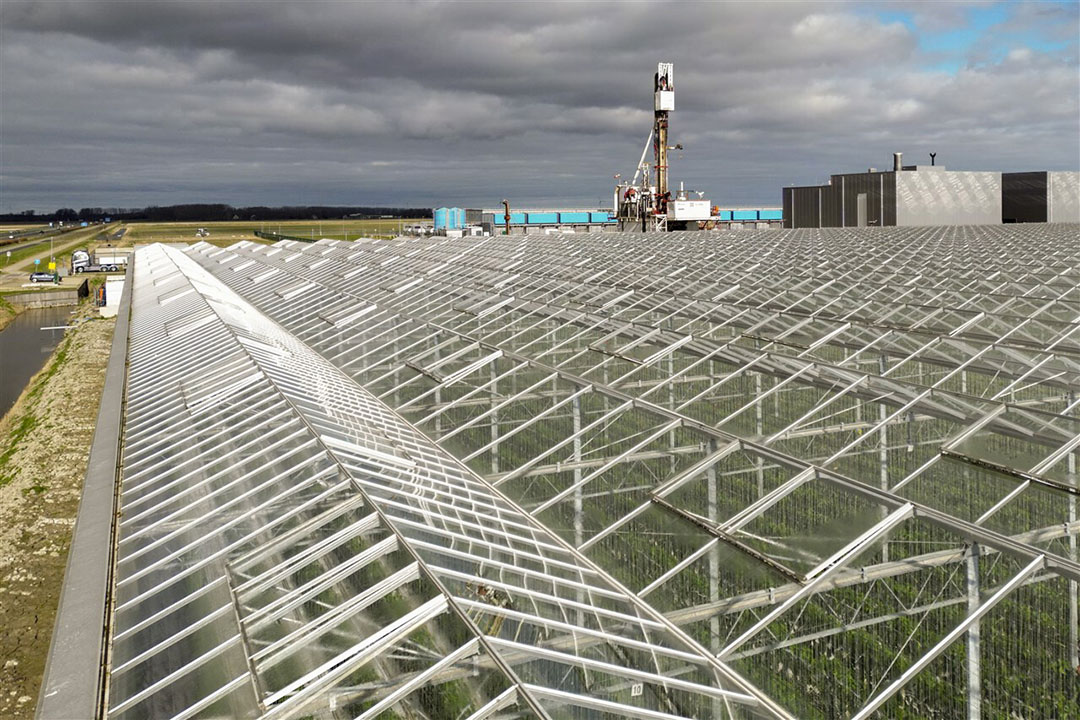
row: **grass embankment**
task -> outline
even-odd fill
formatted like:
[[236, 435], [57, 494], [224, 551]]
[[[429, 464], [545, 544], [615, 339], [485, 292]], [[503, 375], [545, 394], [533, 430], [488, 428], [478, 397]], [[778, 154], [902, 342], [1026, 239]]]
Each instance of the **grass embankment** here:
[[95, 309], [84, 303], [72, 321], [79, 324], [69, 330], [43, 369], [34, 377], [10, 411], [0, 421], [0, 664], [0, 718], [32, 718], [46, 659], [89, 452], [115, 321], [97, 318]]
[[23, 308], [8, 302], [0, 295], [0, 330], [2, 330], [14, 319]]
[[43, 223], [0, 223], [0, 238], [4, 238], [11, 233], [18, 233], [30, 230], [42, 230], [49, 229], [47, 225]]

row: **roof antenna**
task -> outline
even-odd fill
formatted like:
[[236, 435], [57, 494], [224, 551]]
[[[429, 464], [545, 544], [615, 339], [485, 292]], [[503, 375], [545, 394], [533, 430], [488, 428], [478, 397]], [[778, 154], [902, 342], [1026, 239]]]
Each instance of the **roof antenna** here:
[[936, 152], [932, 152], [930, 153], [929, 153], [931, 160], [931, 165], [934, 166], [935, 164]]

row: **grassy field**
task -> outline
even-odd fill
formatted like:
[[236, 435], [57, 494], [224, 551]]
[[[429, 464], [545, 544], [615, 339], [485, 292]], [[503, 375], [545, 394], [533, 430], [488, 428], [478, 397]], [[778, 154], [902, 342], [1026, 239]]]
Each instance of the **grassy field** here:
[[0, 223], [0, 234], [5, 236], [10, 233], [15, 232], [19, 232], [27, 230], [47, 229], [49, 225], [42, 223]]
[[[216, 244], [229, 244], [241, 240], [259, 241], [253, 232], [260, 231], [315, 239], [326, 238], [353, 240], [363, 237], [384, 237], [398, 235], [400, 227], [430, 220], [430, 218], [400, 220], [343, 220], [250, 221], [175, 223], [125, 223], [127, 231], [122, 243], [178, 242], [193, 243], [201, 239]], [[200, 227], [209, 231], [209, 237], [197, 238], [195, 234]]]

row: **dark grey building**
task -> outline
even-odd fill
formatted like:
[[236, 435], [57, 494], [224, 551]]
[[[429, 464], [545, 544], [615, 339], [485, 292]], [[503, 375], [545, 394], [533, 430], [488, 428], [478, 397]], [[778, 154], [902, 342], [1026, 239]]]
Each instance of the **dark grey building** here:
[[896, 181], [894, 172], [869, 171], [864, 173], [832, 175], [829, 184], [818, 186], [790, 187], [784, 189], [783, 200], [784, 228], [833, 227], [855, 227], [896, 225]]
[[1055, 172], [1039, 171], [1033, 172], [1003, 173], [1002, 178], [1002, 223], [1041, 222], [1080, 222], [1080, 172]]

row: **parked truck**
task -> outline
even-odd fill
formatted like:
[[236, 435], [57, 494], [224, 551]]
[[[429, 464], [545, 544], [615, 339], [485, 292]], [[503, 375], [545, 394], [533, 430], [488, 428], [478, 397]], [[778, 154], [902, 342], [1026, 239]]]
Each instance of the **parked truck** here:
[[100, 250], [93, 254], [83, 249], [77, 249], [72, 252], [71, 259], [71, 273], [96, 272], [113, 272], [124, 269], [129, 259], [129, 254], [125, 252], [106, 250]]

